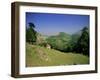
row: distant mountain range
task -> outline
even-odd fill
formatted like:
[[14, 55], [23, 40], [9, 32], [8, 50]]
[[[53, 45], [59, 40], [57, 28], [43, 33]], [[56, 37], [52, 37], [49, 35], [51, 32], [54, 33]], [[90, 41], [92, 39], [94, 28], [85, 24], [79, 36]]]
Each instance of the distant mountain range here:
[[82, 30], [79, 31], [73, 34], [69, 34], [64, 32], [60, 32], [56, 35], [52, 35], [50, 36], [46, 35], [42, 35], [39, 33], [38, 32], [37, 39], [38, 37], [38, 42], [39, 44], [47, 42], [45, 43], [47, 43], [51, 45], [52, 47], [52, 48], [63, 51], [65, 49], [69, 46], [72, 45], [76, 44], [82, 33]]

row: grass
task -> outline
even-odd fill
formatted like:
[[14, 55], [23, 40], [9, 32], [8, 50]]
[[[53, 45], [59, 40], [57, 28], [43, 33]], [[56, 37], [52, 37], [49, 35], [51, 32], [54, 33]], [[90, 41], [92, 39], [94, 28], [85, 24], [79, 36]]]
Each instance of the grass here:
[[85, 64], [89, 64], [89, 58], [88, 57], [81, 54], [70, 53], [66, 53], [62, 52], [52, 49], [47, 49], [47, 48], [36, 45], [34, 45], [26, 44], [26, 67], [30, 67], [41, 66], [51, 66], [66, 65], [70, 65]]

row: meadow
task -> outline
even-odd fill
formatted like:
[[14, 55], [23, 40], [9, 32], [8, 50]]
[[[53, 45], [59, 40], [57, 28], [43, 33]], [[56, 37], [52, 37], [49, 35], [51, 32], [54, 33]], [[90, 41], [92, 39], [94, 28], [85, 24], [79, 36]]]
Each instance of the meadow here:
[[26, 67], [30, 67], [41, 66], [52, 66], [67, 65], [72, 65], [85, 64], [89, 64], [89, 60], [88, 56], [82, 55], [84, 54], [80, 54], [69, 52], [68, 53], [66, 52], [67, 53], [63, 52], [53, 49], [48, 49], [48, 48], [36, 45], [32, 45], [27, 43], [26, 46]]

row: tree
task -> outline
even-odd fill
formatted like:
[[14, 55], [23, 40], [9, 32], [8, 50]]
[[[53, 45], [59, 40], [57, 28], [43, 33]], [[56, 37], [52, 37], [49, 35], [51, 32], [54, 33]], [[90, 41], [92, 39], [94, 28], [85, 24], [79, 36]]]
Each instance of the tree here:
[[89, 57], [89, 31], [87, 27], [84, 27], [82, 30], [82, 34], [79, 39], [75, 47], [76, 48], [76, 52], [83, 53], [84, 55], [88, 55]]
[[35, 41], [36, 43], [36, 37], [37, 39], [36, 34], [37, 32], [34, 30], [35, 26], [33, 23], [29, 23], [29, 25], [27, 29], [26, 30], [26, 41], [33, 44]]

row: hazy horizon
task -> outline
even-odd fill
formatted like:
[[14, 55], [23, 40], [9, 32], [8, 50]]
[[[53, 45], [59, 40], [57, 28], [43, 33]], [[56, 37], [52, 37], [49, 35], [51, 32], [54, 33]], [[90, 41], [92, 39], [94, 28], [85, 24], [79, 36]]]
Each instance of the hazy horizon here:
[[44, 13], [37, 13], [27, 12], [26, 15], [26, 25], [28, 28], [28, 23], [32, 22], [35, 26], [35, 30], [39, 33], [43, 34], [41, 35], [46, 35], [50, 36], [51, 35], [55, 35], [59, 33], [60, 32], [64, 32], [68, 34], [72, 34], [78, 32], [76, 31], [82, 30], [85, 26], [89, 27], [89, 15], [79, 15], [65, 14], [58, 14]]

